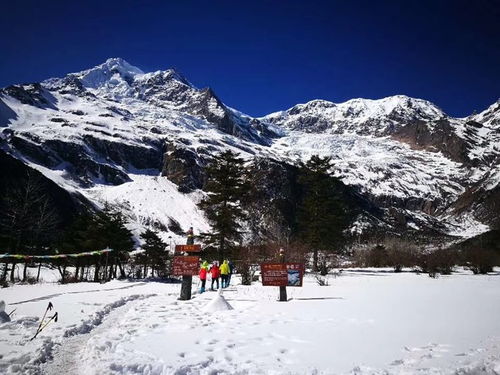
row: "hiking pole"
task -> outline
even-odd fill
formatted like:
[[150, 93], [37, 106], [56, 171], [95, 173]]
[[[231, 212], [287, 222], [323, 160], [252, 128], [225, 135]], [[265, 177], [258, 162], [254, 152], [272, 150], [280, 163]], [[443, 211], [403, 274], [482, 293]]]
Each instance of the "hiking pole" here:
[[58, 312], [57, 312], [51, 317], [50, 317], [48, 321], [42, 325], [35, 335], [30, 341], [37, 337], [38, 334], [43, 331], [44, 328], [52, 321], [57, 322], [58, 318]]
[[58, 312], [56, 312], [53, 316], [49, 318], [49, 319], [40, 329], [38, 333], [42, 332], [45, 327], [52, 321], [57, 322], [58, 320]]
[[30, 341], [34, 339], [37, 335], [39, 332], [40, 328], [42, 325], [44, 321], [48, 311], [53, 309], [53, 306], [51, 302], [49, 302], [46, 310], [43, 316], [37, 329], [37, 331], [35, 335]]

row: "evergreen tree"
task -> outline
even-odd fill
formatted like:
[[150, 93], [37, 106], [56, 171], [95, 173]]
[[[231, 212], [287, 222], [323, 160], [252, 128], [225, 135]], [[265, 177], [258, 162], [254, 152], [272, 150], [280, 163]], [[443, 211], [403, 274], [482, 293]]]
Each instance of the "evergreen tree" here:
[[77, 216], [65, 232], [61, 242], [57, 248], [63, 253], [77, 253], [97, 250], [103, 248], [103, 237], [97, 222], [96, 214], [85, 212]]
[[[101, 236], [97, 232], [98, 227], [95, 223], [95, 214], [88, 212], [83, 212], [76, 216], [65, 231], [57, 248], [60, 253], [78, 253], [92, 251], [102, 248]], [[75, 259], [75, 272], [74, 277], [75, 281], [78, 280], [80, 269], [81, 271], [80, 280], [82, 280], [85, 267], [89, 267], [92, 263], [92, 259], [89, 257]], [[64, 271], [59, 268], [62, 278], [65, 278]]]
[[[125, 272], [122, 263], [125, 259], [127, 253], [133, 250], [134, 244], [131, 231], [125, 227], [125, 220], [120, 212], [112, 210], [107, 204], [103, 211], [95, 213], [85, 213], [77, 217], [65, 234], [64, 239], [60, 246], [61, 252], [84, 252], [101, 250], [109, 247], [114, 250], [108, 257], [107, 261], [103, 265], [107, 263], [110, 269], [105, 274], [110, 278], [112, 273], [116, 275], [116, 266], [120, 269], [121, 277], [125, 277]], [[99, 280], [98, 273], [101, 266], [101, 258], [96, 259], [95, 275], [94, 280]]]
[[227, 251], [231, 249], [242, 238], [241, 221], [245, 218], [245, 214], [241, 206], [241, 202], [247, 190], [244, 161], [231, 151], [226, 151], [214, 157], [206, 169], [208, 180], [205, 189], [208, 192], [207, 197], [200, 202], [199, 207], [204, 210], [207, 217], [212, 227], [212, 232], [202, 234], [205, 240], [211, 245], [217, 248], [219, 261], [222, 262]]
[[[125, 221], [123, 216], [119, 211], [111, 209], [107, 204], [102, 212], [97, 213], [98, 233], [103, 235], [104, 243], [107, 244], [103, 247], [108, 247], [114, 250], [112, 254], [113, 260], [120, 270], [120, 278], [126, 278], [124, 267], [122, 262], [126, 261], [128, 256], [128, 252], [132, 251], [134, 247], [132, 232], [125, 227]], [[114, 273], [116, 273], [116, 269], [115, 267]]]
[[[152, 268], [152, 275], [153, 277], [156, 270], [157, 276], [161, 276], [163, 270], [163, 274], [167, 267], [168, 257], [168, 253], [166, 250], [167, 244], [163, 242], [161, 238], [153, 230], [147, 229], [141, 236], [145, 243], [142, 248], [145, 252], [145, 269], [146, 271], [149, 264]], [[145, 271], [144, 278], [146, 275]]]
[[125, 220], [121, 212], [117, 211], [106, 205], [103, 211], [102, 211], [97, 215], [100, 228], [104, 236], [106, 247], [109, 247], [119, 252], [129, 252], [133, 250], [134, 244], [132, 233], [125, 225]]
[[77, 216], [65, 234], [61, 249], [70, 252], [85, 252], [99, 250], [109, 247], [116, 251], [127, 252], [133, 250], [134, 244], [131, 231], [125, 227], [125, 220], [120, 212], [112, 210], [109, 206], [105, 206], [104, 210], [96, 213], [84, 213]]
[[313, 270], [318, 271], [318, 251], [323, 250], [331, 250], [339, 241], [342, 237], [342, 232], [346, 225], [346, 217], [344, 203], [336, 196], [341, 184], [338, 180], [329, 175], [329, 171], [331, 167], [331, 158], [327, 157], [323, 158], [316, 156], [312, 156], [310, 160], [300, 166], [300, 170], [299, 182], [302, 186], [303, 192], [303, 197], [299, 207], [298, 220], [298, 227], [299, 237], [313, 249]]

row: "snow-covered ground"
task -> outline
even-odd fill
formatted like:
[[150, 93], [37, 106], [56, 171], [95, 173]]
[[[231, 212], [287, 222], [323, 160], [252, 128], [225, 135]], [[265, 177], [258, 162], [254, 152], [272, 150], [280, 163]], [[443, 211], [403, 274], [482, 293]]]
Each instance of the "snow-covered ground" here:
[[[318, 286], [313, 277], [307, 276], [303, 288], [288, 288], [289, 302], [277, 302], [278, 287], [262, 287], [259, 282], [251, 286], [234, 285], [224, 291], [223, 296], [233, 309], [227, 310], [212, 307], [225, 305], [220, 301], [210, 304], [218, 293], [195, 294], [191, 301], [177, 301], [181, 284], [115, 281], [104, 284], [85, 283], [65, 285], [50, 283], [35, 286], [21, 285], [0, 290], [0, 299], [7, 303], [7, 313], [15, 309], [12, 322], [0, 324], [0, 373], [13, 374], [236, 374], [415, 374], [500, 374], [500, 273], [477, 277], [464, 272], [435, 279], [412, 273], [395, 274], [387, 270], [349, 270], [330, 280], [330, 286]], [[30, 341], [49, 300], [59, 314], [59, 322], [50, 324], [35, 340]]]

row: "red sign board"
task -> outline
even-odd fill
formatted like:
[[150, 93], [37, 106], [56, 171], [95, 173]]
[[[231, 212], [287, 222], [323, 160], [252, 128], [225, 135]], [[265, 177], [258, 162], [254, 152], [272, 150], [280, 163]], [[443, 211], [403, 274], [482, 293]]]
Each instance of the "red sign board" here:
[[303, 277], [305, 269], [304, 264], [300, 263], [262, 263], [261, 268], [262, 286], [294, 286], [301, 287], [302, 285]]
[[199, 244], [195, 244], [197, 245], [176, 245], [175, 248], [175, 252], [176, 254], [184, 252], [200, 252], [201, 250], [201, 245]]
[[197, 275], [199, 270], [199, 256], [175, 256], [173, 259], [173, 276], [190, 276]]

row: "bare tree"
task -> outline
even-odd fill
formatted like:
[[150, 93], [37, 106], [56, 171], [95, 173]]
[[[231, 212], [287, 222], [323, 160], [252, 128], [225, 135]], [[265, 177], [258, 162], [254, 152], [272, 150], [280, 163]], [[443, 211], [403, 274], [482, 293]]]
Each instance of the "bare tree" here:
[[[57, 212], [49, 198], [44, 191], [44, 187], [40, 178], [33, 171], [28, 171], [26, 176], [20, 184], [10, 187], [2, 198], [0, 203], [2, 211], [0, 218], [0, 234], [7, 250], [13, 253], [27, 254], [39, 251], [44, 244], [46, 245], [53, 236], [59, 222], [59, 218]], [[17, 262], [14, 259], [11, 270], [10, 280], [14, 282], [14, 274]], [[23, 273], [23, 281], [26, 280], [27, 263], [26, 261]]]

